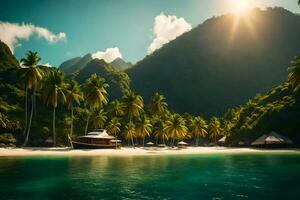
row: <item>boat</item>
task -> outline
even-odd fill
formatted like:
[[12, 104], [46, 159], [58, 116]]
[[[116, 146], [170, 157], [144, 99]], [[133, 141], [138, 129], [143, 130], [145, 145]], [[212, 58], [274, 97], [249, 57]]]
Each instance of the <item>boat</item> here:
[[117, 149], [121, 147], [121, 140], [117, 140], [117, 138], [113, 136], [109, 135], [105, 129], [95, 129], [94, 131], [90, 132], [86, 135], [78, 137], [75, 141], [72, 140], [71, 142], [74, 149]]

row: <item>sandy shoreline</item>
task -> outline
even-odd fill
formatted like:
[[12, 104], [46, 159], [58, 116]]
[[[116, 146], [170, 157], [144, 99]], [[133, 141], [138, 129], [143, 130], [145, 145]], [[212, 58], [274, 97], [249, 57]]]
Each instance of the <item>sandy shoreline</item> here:
[[273, 150], [263, 149], [241, 148], [237, 148], [215, 147], [190, 147], [186, 149], [182, 149], [178, 150], [174, 149], [145, 148], [130, 148], [124, 147], [121, 149], [116, 150], [114, 149], [110, 149], [88, 150], [75, 150], [68, 148], [0, 148], [0, 157], [7, 156], [60, 156], [58, 155], [67, 156], [120, 156], [146, 155], [168, 155], [201, 154], [207, 154], [244, 153], [300, 153], [300, 149], [283, 149]]

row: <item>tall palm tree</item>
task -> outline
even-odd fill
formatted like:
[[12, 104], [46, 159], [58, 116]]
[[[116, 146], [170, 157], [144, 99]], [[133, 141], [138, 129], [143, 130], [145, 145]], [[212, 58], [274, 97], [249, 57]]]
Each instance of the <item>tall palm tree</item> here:
[[154, 115], [160, 116], [160, 115], [164, 114], [167, 108], [167, 104], [165, 100], [165, 97], [164, 96], [159, 94], [160, 93], [155, 93], [152, 99], [151, 98], [150, 107], [150, 112]]
[[291, 63], [289, 68], [288, 69], [289, 74], [288, 75], [288, 80], [292, 85], [295, 89], [300, 85], [300, 56], [296, 56]]
[[[26, 53], [26, 57], [25, 57], [20, 60], [21, 62], [22, 67], [21, 70], [21, 74], [23, 74], [24, 83], [25, 87], [25, 93], [26, 91], [25, 98], [25, 102], [27, 99], [27, 89], [34, 89], [34, 91], [35, 93], [39, 84], [37, 84], [41, 81], [42, 77], [42, 70], [41, 70], [39, 65], [37, 64], [39, 63], [41, 59], [37, 52], [29, 51]], [[35, 116], [36, 114], [36, 96], [34, 92], [34, 110]], [[25, 114], [27, 111], [26, 109]]]
[[186, 137], [188, 130], [185, 124], [185, 120], [178, 114], [172, 114], [169, 119], [166, 121], [164, 131], [167, 132], [168, 135], [171, 139], [172, 137], [172, 146], [174, 146], [174, 143], [175, 139], [180, 139]]
[[103, 128], [107, 119], [106, 113], [105, 113], [103, 109], [97, 108], [95, 109], [94, 109], [91, 117], [92, 119], [92, 123], [95, 129], [96, 128]]
[[134, 125], [132, 121], [129, 121], [128, 125], [127, 123], [124, 130], [124, 136], [127, 141], [128, 139], [128, 147], [130, 143], [130, 141], [129, 143], [130, 139], [133, 147], [134, 147], [134, 143], [133, 139], [136, 135], [135, 125]]
[[68, 105], [68, 107], [71, 111], [71, 122], [70, 133], [69, 137], [71, 138], [73, 133], [73, 129], [74, 113], [74, 106], [81, 103], [79, 102], [83, 100], [83, 94], [80, 89], [80, 85], [74, 80], [71, 80], [69, 84], [67, 86], [66, 96], [66, 100]]
[[55, 147], [57, 145], [56, 136], [56, 127], [55, 123], [56, 121], [56, 109], [58, 105], [58, 104], [62, 104], [66, 103], [65, 90], [66, 84], [65, 86], [64, 80], [64, 76], [63, 72], [57, 69], [53, 69], [48, 75], [45, 80], [44, 82], [44, 86], [42, 90], [42, 96], [47, 106], [51, 106], [53, 110], [53, 122], [52, 126], [53, 132], [53, 142]]
[[[108, 103], [108, 94], [106, 89], [110, 86], [106, 83], [106, 82], [104, 78], [101, 77], [96, 75], [97, 74], [92, 74], [85, 84], [86, 94], [86, 102], [90, 109], [91, 110], [98, 108], [102, 109], [104, 105]], [[85, 130], [85, 134], [87, 134], [88, 126], [89, 124], [90, 114], [87, 119]]]
[[[41, 70], [38, 68], [38, 64], [41, 59], [38, 55], [38, 54], [39, 53], [30, 51], [26, 53], [26, 57], [21, 59], [22, 66], [21, 71], [21, 78], [24, 84], [25, 88], [25, 120], [24, 133], [26, 132], [25, 140], [24, 141], [23, 145], [26, 146], [28, 142], [32, 120], [33, 115], [35, 106], [35, 99], [36, 99], [35, 95], [38, 84], [40, 83], [43, 77], [42, 74]], [[27, 108], [28, 101], [28, 97], [27, 99], [29, 89], [32, 93], [31, 100], [31, 111], [29, 121], [29, 123], [27, 118], [28, 116], [28, 106]]]
[[121, 124], [118, 119], [119, 118], [112, 118], [106, 127], [108, 134], [113, 135], [116, 137], [117, 137], [117, 134], [120, 133], [121, 129], [120, 130]]
[[199, 137], [205, 137], [203, 136], [207, 135], [207, 125], [205, 121], [205, 120], [198, 116], [193, 119], [192, 119], [190, 127], [190, 129], [192, 133], [196, 138], [196, 140], [195, 145], [198, 146], [199, 142]]
[[111, 117], [118, 117], [123, 116], [125, 111], [124, 110], [124, 104], [117, 100], [113, 100], [110, 104], [108, 110], [108, 115]]
[[141, 138], [143, 142], [142, 141], [143, 147], [145, 142], [145, 137], [147, 136], [149, 137], [152, 130], [152, 126], [150, 120], [146, 117], [142, 117], [138, 123], [137, 122], [136, 129], [136, 135]]
[[216, 117], [212, 117], [209, 124], [209, 133], [211, 138], [214, 139], [214, 142], [217, 142], [217, 138], [220, 134], [221, 130], [221, 125], [219, 119]]
[[143, 111], [144, 104], [143, 99], [140, 95], [137, 95], [131, 91], [130, 90], [122, 99], [124, 104], [125, 110], [126, 113], [130, 121], [134, 119], [135, 118], [139, 117]]

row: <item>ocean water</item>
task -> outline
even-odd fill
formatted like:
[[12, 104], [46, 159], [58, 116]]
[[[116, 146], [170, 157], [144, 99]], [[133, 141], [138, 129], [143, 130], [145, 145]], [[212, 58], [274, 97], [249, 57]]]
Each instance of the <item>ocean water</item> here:
[[31, 200], [50, 199], [76, 200], [95, 199], [195, 199], [223, 200], [228, 199], [269, 199], [300, 200], [300, 153], [277, 154], [233, 154], [207, 155], [135, 156], [118, 157], [114, 156], [78, 157], [80, 156], [40, 157], [0, 157], [0, 199], [27, 199]]

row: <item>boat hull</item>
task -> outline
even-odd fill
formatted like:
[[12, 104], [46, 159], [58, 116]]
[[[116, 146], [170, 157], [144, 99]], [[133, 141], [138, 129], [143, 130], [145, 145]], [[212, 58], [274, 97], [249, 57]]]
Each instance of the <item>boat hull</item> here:
[[116, 144], [118, 145], [114, 144], [105, 145], [93, 144], [84, 143], [73, 141], [72, 140], [72, 145], [74, 149], [117, 149], [121, 147], [121, 144]]

